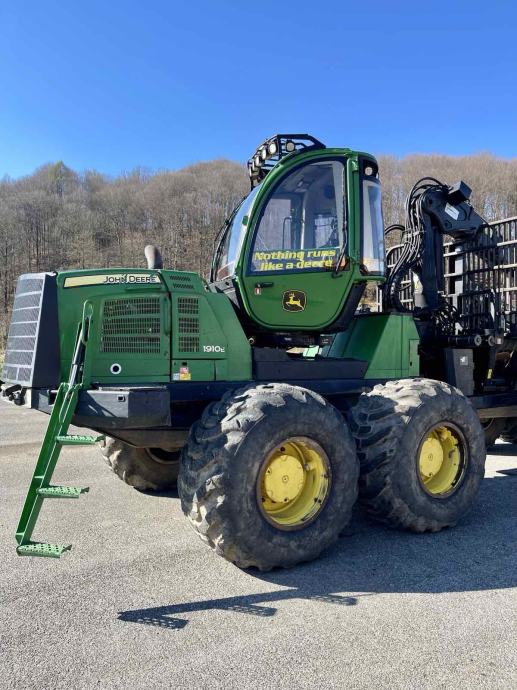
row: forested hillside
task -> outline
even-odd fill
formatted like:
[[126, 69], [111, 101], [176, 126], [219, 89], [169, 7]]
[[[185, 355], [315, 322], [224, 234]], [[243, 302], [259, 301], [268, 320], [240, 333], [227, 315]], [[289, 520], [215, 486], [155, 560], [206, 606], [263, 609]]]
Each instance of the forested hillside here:
[[[29, 176], [16, 180], [3, 179], [0, 184], [0, 348], [5, 339], [17, 276], [21, 273], [57, 269], [108, 266], [144, 266], [143, 251], [144, 244], [155, 243], [161, 248], [166, 267], [195, 270], [206, 276], [210, 263], [214, 238], [225, 217], [249, 187], [246, 169], [241, 165], [224, 159], [196, 164], [178, 171], [151, 173], [139, 169], [116, 178], [109, 178], [95, 171], [75, 172], [62, 163], [45, 165]], [[385, 220], [388, 224], [402, 219], [405, 195], [416, 180], [427, 174], [450, 183], [462, 177], [474, 190], [473, 202], [488, 220], [517, 214], [517, 160], [510, 161], [483, 154], [469, 157], [458, 157], [413, 155], [402, 159], [386, 156], [380, 157], [384, 196]]]

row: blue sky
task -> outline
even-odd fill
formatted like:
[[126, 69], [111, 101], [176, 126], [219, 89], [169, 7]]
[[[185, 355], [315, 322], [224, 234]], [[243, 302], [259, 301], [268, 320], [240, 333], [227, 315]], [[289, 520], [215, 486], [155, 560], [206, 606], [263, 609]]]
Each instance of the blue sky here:
[[154, 170], [177, 168], [196, 161], [222, 157], [244, 161], [261, 141], [275, 132], [310, 132], [329, 145], [347, 146], [377, 153], [443, 152], [454, 155], [488, 150], [505, 157], [517, 157], [517, 4], [482, 0], [417, 3], [389, 0], [298, 2], [291, 1], [195, 0], [188, 2], [148, 0], [66, 2], [49, 0], [12, 3], [0, 3], [0, 175], [20, 176], [47, 162], [61, 159], [76, 170], [95, 169], [114, 175], [140, 165]]

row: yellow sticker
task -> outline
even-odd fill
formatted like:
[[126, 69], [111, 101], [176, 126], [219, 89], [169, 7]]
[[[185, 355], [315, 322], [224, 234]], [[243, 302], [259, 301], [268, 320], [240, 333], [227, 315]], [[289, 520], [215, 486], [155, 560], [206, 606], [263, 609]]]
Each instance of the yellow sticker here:
[[190, 381], [192, 378], [191, 374], [189, 370], [188, 366], [183, 366], [181, 367], [180, 368], [179, 379], [183, 381]]
[[138, 273], [108, 273], [106, 274], [95, 274], [66, 277], [64, 283], [64, 288], [82, 287], [86, 286], [103, 285], [115, 285], [126, 284], [135, 285], [139, 284], [143, 285], [160, 283], [160, 278], [158, 274]]
[[308, 269], [323, 268], [329, 269], [333, 267], [338, 254], [338, 248], [320, 248], [297, 250], [291, 250], [255, 251], [252, 257], [254, 271], [259, 272], [292, 271]]

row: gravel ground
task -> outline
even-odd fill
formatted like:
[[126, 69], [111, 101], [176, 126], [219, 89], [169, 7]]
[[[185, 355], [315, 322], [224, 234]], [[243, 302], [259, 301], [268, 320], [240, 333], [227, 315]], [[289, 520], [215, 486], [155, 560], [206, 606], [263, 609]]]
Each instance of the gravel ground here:
[[489, 459], [480, 497], [471, 515], [457, 528], [433, 535], [415, 535], [391, 531], [370, 522], [358, 511], [346, 535], [318, 561], [290, 570], [264, 574], [239, 570], [211, 552], [187, 526], [175, 494], [148, 495], [132, 490], [112, 475], [95, 448], [64, 449], [55, 480], [92, 488], [80, 501], [46, 501], [35, 537], [75, 545], [61, 560], [20, 558], [15, 555], [14, 532], [47, 419], [45, 415], [0, 403], [0, 684], [1, 688], [75, 688], [343, 688], [352, 689], [517, 688], [517, 447], [500, 443]]

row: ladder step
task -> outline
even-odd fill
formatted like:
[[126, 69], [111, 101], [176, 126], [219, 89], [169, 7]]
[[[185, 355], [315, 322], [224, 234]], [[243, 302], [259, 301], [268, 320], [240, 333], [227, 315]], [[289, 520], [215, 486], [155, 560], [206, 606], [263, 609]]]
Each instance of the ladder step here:
[[37, 494], [46, 498], [79, 498], [81, 494], [85, 493], [89, 491], [88, 487], [80, 488], [82, 487], [58, 486], [49, 486], [47, 487], [43, 487], [37, 490]]
[[35, 556], [59, 558], [63, 552], [70, 550], [73, 546], [69, 545], [62, 546], [55, 544], [30, 542], [30, 543], [16, 547], [18, 555], [27, 556]]
[[56, 437], [56, 442], [62, 445], [95, 445], [98, 441], [104, 440], [105, 436], [103, 435], [98, 436], [78, 435], [64, 435]]

